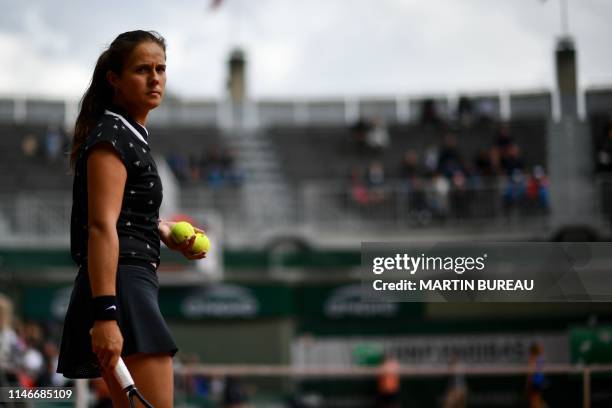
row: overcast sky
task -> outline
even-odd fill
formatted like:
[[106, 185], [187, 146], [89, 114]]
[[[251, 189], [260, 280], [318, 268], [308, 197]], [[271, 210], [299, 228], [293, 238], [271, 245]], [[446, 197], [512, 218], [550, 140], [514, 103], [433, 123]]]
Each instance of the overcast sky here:
[[[217, 10], [210, 10], [210, 0], [90, 0], [0, 0], [0, 47], [2, 62], [0, 66], [0, 95], [39, 95], [77, 99], [87, 87], [97, 56], [119, 33], [136, 28], [157, 30], [167, 38], [168, 91], [191, 98], [219, 98], [224, 92], [227, 56], [234, 46], [241, 45], [247, 52], [249, 91], [254, 97], [314, 97], [391, 95], [522, 90], [554, 87], [553, 52], [556, 38], [560, 33], [560, 0], [357, 0], [225, 0]], [[576, 40], [579, 56], [579, 78], [581, 86], [612, 85], [612, 0], [568, 0], [570, 13], [570, 29]]]

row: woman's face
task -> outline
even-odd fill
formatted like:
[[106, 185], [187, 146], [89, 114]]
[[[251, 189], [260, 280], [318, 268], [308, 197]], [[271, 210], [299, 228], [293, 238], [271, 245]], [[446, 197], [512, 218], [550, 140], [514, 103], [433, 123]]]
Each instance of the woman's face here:
[[115, 91], [114, 102], [127, 109], [129, 113], [138, 116], [144, 114], [160, 105], [164, 92], [166, 81], [166, 72], [165, 53], [159, 45], [149, 40], [138, 45], [131, 53], [124, 64], [123, 70], [120, 76], [110, 71], [107, 77]]

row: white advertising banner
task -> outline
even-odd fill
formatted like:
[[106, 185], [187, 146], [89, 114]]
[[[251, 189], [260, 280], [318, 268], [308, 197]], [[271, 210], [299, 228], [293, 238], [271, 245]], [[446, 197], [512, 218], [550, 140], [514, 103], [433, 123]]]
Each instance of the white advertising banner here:
[[423, 366], [448, 364], [453, 356], [457, 356], [460, 362], [467, 364], [483, 365], [516, 364], [527, 364], [531, 344], [537, 343], [543, 347], [545, 360], [550, 363], [569, 363], [569, 339], [565, 331], [555, 333], [538, 333], [472, 334], [382, 337], [320, 337], [304, 336], [296, 338], [292, 345], [292, 360], [294, 365], [301, 366], [340, 366], [357, 364], [356, 354], [365, 348], [393, 355], [402, 365]]

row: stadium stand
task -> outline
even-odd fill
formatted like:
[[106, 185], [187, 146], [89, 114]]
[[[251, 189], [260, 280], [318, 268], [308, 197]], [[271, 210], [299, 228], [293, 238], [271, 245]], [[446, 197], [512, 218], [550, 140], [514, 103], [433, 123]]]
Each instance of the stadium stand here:
[[[43, 190], [52, 191], [68, 191], [71, 187], [71, 179], [68, 174], [68, 166], [62, 151], [65, 147], [64, 133], [60, 130], [54, 131], [59, 139], [52, 141], [52, 156], [48, 155], [47, 135], [50, 130], [44, 125], [28, 124], [23, 125], [7, 124], [0, 124], [0, 151], [3, 157], [0, 161], [0, 184], [4, 192], [37, 191]], [[24, 150], [24, 139], [32, 137], [31, 157]]]
[[[612, 361], [581, 350], [588, 340], [573, 337], [600, 334], [590, 325], [595, 318], [608, 323], [611, 314], [606, 304], [541, 304], [449, 305], [428, 303], [394, 304], [391, 309], [361, 309], [351, 296], [359, 285], [356, 273], [361, 262], [359, 243], [350, 246], [352, 230], [337, 228], [341, 239], [331, 244], [327, 240], [300, 241], [296, 237], [301, 221], [316, 231], [316, 219], [332, 222], [348, 215], [368, 232], [383, 220], [387, 236], [399, 230], [408, 238], [436, 241], [460, 232], [464, 240], [483, 236], [461, 223], [445, 223], [421, 234], [402, 221], [411, 215], [396, 203], [402, 203], [400, 193], [376, 210], [351, 208], [347, 193], [351, 169], [379, 160], [389, 184], [401, 176], [400, 167], [407, 151], [412, 151], [422, 166], [430, 148], [440, 149], [450, 133], [456, 141], [458, 154], [472, 167], [477, 153], [497, 146], [503, 122], [499, 97], [470, 97], [472, 106], [485, 105], [490, 117], [482, 122], [477, 114], [465, 123], [447, 107], [437, 123], [421, 122], [419, 113], [423, 100], [403, 112], [414, 120], [404, 122], [397, 101], [381, 99], [343, 105], [338, 102], [261, 104], [259, 113], [267, 117], [264, 128], [235, 135], [213, 121], [204, 123], [197, 118], [183, 122], [180, 108], [151, 124], [152, 145], [169, 161], [205, 156], [212, 150], [234, 149], [236, 167], [246, 172], [243, 183], [226, 189], [188, 177], [180, 182], [180, 210], [189, 215], [216, 210], [228, 226], [223, 251], [224, 280], [203, 288], [177, 278], [189, 265], [165, 250], [160, 275], [160, 305], [183, 349], [176, 361], [228, 364], [266, 364], [293, 371], [264, 378], [241, 377], [255, 406], [287, 397], [323, 396], [329, 406], [363, 406], [374, 401], [375, 376], [353, 379], [300, 376], [300, 361], [306, 364], [346, 364], [345, 369], [375, 369], [381, 356], [376, 346], [394, 351], [402, 363], [418, 370], [425, 356], [433, 356], [438, 372], [430, 379], [407, 373], [401, 380], [402, 400], [417, 406], [433, 406], [439, 402], [449, 376], [444, 370], [451, 347], [461, 352], [464, 365], [487, 363], [515, 368], [527, 365], [527, 350], [532, 341], [545, 338], [549, 361], [567, 364], [566, 370], [547, 375], [555, 395], [551, 403], [578, 405], [582, 395], [582, 374], [571, 371], [570, 363]], [[45, 153], [45, 136], [54, 127], [39, 119], [15, 121], [14, 103], [0, 101], [0, 181], [6, 194], [0, 209], [7, 222], [1, 229], [6, 237], [32, 223], [42, 235], [67, 234], [68, 205], [53, 206], [42, 191], [60, 191], [69, 195], [71, 183], [64, 157], [49, 162]], [[16, 301], [16, 310], [23, 321], [47, 322], [44, 343], [57, 343], [56, 331], [62, 317], [75, 271], [65, 246], [40, 249], [38, 240], [0, 248], [0, 289]], [[547, 129], [549, 117], [545, 103], [538, 115], [520, 115], [523, 100], [514, 98], [513, 116], [507, 121], [509, 137], [518, 145], [526, 171], [537, 165], [547, 166]], [[309, 185], [336, 183], [328, 192], [315, 189], [317, 205], [299, 202], [309, 216], [293, 218], [292, 240], [278, 235], [273, 247], [266, 235], [277, 224], [279, 216], [262, 225], [251, 211], [259, 207], [278, 215], [278, 206], [288, 205], [278, 195], [263, 193], [259, 186], [285, 183], [297, 200]], [[500, 375], [467, 372], [465, 380], [471, 392], [468, 401], [485, 401], [481, 406], [505, 406], [493, 397], [519, 404], [527, 375], [521, 371]], [[212, 375], [184, 374], [178, 366], [177, 404], [212, 406]], [[360, 116], [381, 118], [389, 137], [387, 147], [364, 151], [356, 142], [352, 122]], [[600, 138], [609, 126], [605, 100], [601, 108], [588, 109], [593, 136]], [[593, 395], [603, 399], [609, 377], [592, 376]], [[502, 238], [511, 239], [510, 229], [488, 222], [490, 228], [501, 230]], [[235, 239], [256, 224], [255, 239]], [[42, 369], [32, 380], [46, 385], [48, 372]], [[207, 121], [214, 116], [216, 106], [206, 103]], [[7, 198], [16, 191], [28, 200], [21, 202]], [[532, 229], [525, 228], [527, 239], [537, 239]], [[491, 197], [475, 196], [472, 202], [486, 202]], [[23, 344], [36, 340], [17, 333]], [[243, 345], [248, 338], [259, 352]], [[36, 154], [25, 154], [36, 144]], [[446, 107], [448, 101], [434, 102]], [[48, 346], [50, 359], [55, 352]]]
[[[456, 139], [456, 152], [465, 166], [456, 181], [447, 173], [449, 191], [450, 200], [466, 200], [480, 206], [487, 202], [492, 203], [485, 209], [478, 208], [468, 211], [502, 219], [509, 215], [508, 197], [527, 188], [528, 178], [535, 174], [547, 176], [547, 138], [552, 108], [550, 92], [532, 91], [505, 95], [485, 94], [407, 98], [384, 98], [301, 100], [265, 100], [254, 103], [255, 128], [232, 131], [223, 121], [224, 103], [213, 101], [180, 101], [171, 99], [151, 116], [150, 131], [155, 150], [167, 161], [179, 183], [180, 204], [189, 209], [211, 208], [238, 226], [241, 222], [304, 224], [349, 218], [351, 222], [388, 221], [388, 225], [402, 226], [422, 200], [406, 189], [406, 165], [402, 163], [406, 156], [414, 156], [418, 173], [427, 188], [434, 188], [432, 157], [434, 162], [449, 137]], [[50, 128], [67, 123], [66, 114], [75, 110], [59, 101], [21, 100], [6, 98], [0, 101], [2, 162], [0, 180], [5, 192], [49, 191], [70, 192], [71, 182], [65, 158], [45, 160], [45, 138]], [[500, 128], [506, 124], [512, 142], [518, 146], [519, 161], [509, 166], [522, 166], [524, 179], [516, 186], [486, 184], [491, 191], [480, 198], [471, 191], [474, 185], [483, 186], [472, 178], [490, 158], [491, 150], [499, 144]], [[597, 149], [607, 122], [608, 89], [596, 89], [586, 92], [586, 107]], [[366, 206], [357, 203], [350, 185], [352, 176], [364, 177], [372, 170], [383, 183], [381, 200], [376, 199], [377, 192]], [[354, 132], [359, 120], [378, 122], [382, 130], [374, 148], [360, 146]], [[468, 192], [453, 192], [455, 182], [467, 183]], [[519, 218], [532, 212], [512, 210], [512, 215]], [[465, 219], [465, 211], [461, 210], [455, 215]], [[543, 212], [539, 209], [533, 213], [539, 217]]]
[[[353, 141], [351, 131], [345, 126], [279, 126], [268, 127], [267, 134], [280, 157], [283, 169], [293, 184], [301, 184], [310, 181], [346, 178], [353, 164], [367, 161], [370, 156], [361, 153]], [[419, 156], [423, 158], [428, 147], [441, 145], [445, 134], [452, 133], [457, 137], [459, 153], [470, 163], [481, 149], [493, 146], [497, 136], [497, 125], [442, 129], [412, 124], [410, 125], [391, 125], [389, 129], [390, 139], [389, 148], [384, 150], [380, 158], [385, 169], [395, 170], [401, 161], [404, 153], [409, 150], [415, 150]], [[527, 167], [538, 165], [546, 166], [546, 120], [525, 119], [510, 122], [509, 127], [513, 139], [522, 149], [522, 155]]]

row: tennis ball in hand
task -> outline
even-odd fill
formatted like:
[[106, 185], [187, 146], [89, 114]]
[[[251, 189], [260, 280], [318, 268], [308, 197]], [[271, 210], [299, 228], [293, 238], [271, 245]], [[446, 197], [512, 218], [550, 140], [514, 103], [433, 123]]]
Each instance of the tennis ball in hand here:
[[192, 246], [191, 251], [193, 254], [198, 254], [204, 252], [208, 252], [210, 248], [210, 243], [209, 239], [206, 235], [199, 233], [197, 233], [194, 242]]
[[175, 223], [171, 230], [171, 236], [174, 242], [179, 244], [192, 237], [196, 233], [193, 227], [190, 223], [183, 221]]

